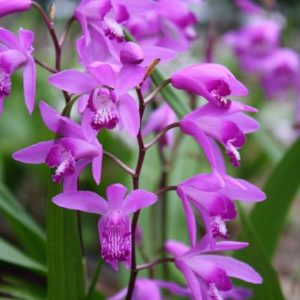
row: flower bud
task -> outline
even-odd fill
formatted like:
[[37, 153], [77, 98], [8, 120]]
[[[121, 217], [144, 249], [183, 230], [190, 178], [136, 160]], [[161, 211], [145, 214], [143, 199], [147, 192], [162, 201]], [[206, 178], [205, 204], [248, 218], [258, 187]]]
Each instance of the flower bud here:
[[120, 54], [120, 59], [121, 63], [125, 65], [128, 64], [140, 64], [144, 59], [144, 55], [143, 51], [140, 46], [135, 43], [131, 42], [127, 42], [121, 51]]

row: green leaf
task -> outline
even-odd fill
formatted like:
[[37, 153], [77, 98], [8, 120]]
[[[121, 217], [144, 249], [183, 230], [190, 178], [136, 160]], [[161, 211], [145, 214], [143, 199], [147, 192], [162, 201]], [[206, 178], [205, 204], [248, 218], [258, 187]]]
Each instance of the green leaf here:
[[41, 286], [40, 283], [32, 283], [24, 280], [23, 278], [21, 279], [10, 276], [7, 276], [2, 279], [6, 282], [0, 286], [0, 294], [2, 291], [2, 293], [13, 296], [15, 300], [15, 298], [16, 298], [24, 300], [38, 300], [45, 299], [46, 293], [46, 288], [45, 286]]
[[41, 274], [45, 274], [46, 273], [46, 269], [43, 265], [29, 257], [28, 256], [6, 241], [0, 238], [0, 261], [1, 261], [15, 265], [24, 268], [29, 269], [36, 272]]
[[253, 290], [254, 294], [253, 299], [258, 300], [274, 299], [279, 300], [285, 300], [281, 290], [278, 278], [276, 272], [272, 266], [270, 262], [269, 258], [266, 253], [262, 241], [258, 235], [256, 228], [254, 228], [249, 218], [248, 219], [240, 206], [239, 205], [239, 210], [243, 231], [238, 240], [247, 241], [250, 245], [245, 249], [235, 252], [235, 257], [243, 261], [248, 263], [259, 272], [262, 277], [264, 281], [261, 285], [248, 285]]
[[0, 213], [6, 218], [13, 228], [18, 237], [18, 240], [20, 243], [32, 257], [45, 264], [46, 262], [46, 242], [45, 233], [41, 229], [24, 209], [21, 205], [17, 200], [1, 182], [0, 185]]
[[[186, 103], [181, 100], [176, 93], [173, 87], [172, 87], [168, 85], [163, 88], [160, 92], [163, 97], [168, 103], [177, 115], [179, 119], [180, 119], [187, 114], [190, 110]], [[156, 69], [152, 72], [151, 78], [155, 85], [158, 86], [165, 80], [166, 80], [166, 76], [160, 70]]]
[[84, 275], [78, 226], [77, 213], [75, 212], [66, 210], [54, 205], [51, 200], [53, 196], [60, 192], [60, 187], [50, 182], [49, 185], [49, 193], [47, 213], [47, 247], [48, 269], [48, 285], [47, 300], [56, 300], [60, 299], [67, 300], [82, 300], [84, 297]]
[[286, 217], [300, 185], [299, 177], [300, 179], [300, 138], [287, 152], [280, 162], [279, 162], [266, 184], [264, 190], [267, 196], [267, 200], [255, 206], [250, 215], [251, 221], [255, 225], [255, 229], [261, 240], [264, 241], [264, 247], [268, 254], [270, 259], [272, 258], [275, 252], [278, 240], [281, 235], [285, 222]]

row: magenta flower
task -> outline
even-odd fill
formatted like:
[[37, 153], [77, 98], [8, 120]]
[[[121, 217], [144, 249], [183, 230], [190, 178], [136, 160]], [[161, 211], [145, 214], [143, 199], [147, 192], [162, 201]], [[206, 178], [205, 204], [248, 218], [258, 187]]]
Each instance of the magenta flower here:
[[113, 129], [119, 124], [121, 128], [124, 127], [132, 136], [136, 136], [140, 126], [140, 122], [138, 108], [134, 99], [128, 94], [128, 90], [138, 85], [143, 79], [145, 72], [144, 68], [133, 65], [124, 66], [118, 73], [108, 64], [96, 63], [88, 67], [89, 73], [85, 73], [74, 70], [67, 70], [50, 76], [49, 82], [56, 87], [71, 93], [88, 95], [80, 98], [80, 111], [82, 114], [82, 124], [84, 132], [88, 139], [92, 139], [97, 135], [98, 131], [104, 128]]
[[18, 12], [20, 12], [28, 10], [31, 8], [32, 2], [31, 0], [13, 0], [15, 1], [7, 0], [0, 0], [0, 17], [2, 17], [6, 15]]
[[[186, 297], [190, 296], [190, 292], [188, 288], [180, 286], [172, 282], [168, 282], [164, 281], [145, 278], [138, 278], [136, 281], [133, 295], [132, 300], [163, 300], [160, 290], [161, 288], [166, 289], [175, 295], [179, 296]], [[107, 300], [121, 300], [125, 299], [127, 292], [127, 288], [125, 288], [113, 296], [108, 298]]]
[[129, 32], [137, 39], [140, 44], [144, 46], [146, 45], [157, 46], [174, 50], [178, 52], [186, 51], [190, 46], [191, 41], [196, 38], [196, 32], [193, 26], [197, 23], [197, 19], [195, 15], [188, 6], [190, 1], [174, 0], [161, 0], [156, 1], [156, 5], [146, 11], [146, 13], [138, 15], [132, 15], [125, 23], [126, 28], [128, 28]]
[[92, 38], [91, 30], [101, 31], [107, 39], [114, 41], [120, 42], [124, 41], [125, 36], [123, 31], [122, 24], [129, 19], [131, 15], [142, 14], [155, 5], [154, 1], [146, 0], [142, 1], [136, 0], [106, 0], [102, 1], [94, 0], [82, 0], [76, 9], [75, 13], [75, 17], [81, 26], [84, 36], [86, 44], [87, 45], [91, 42]]
[[108, 187], [106, 191], [107, 201], [95, 193], [86, 191], [70, 192], [60, 194], [54, 197], [53, 202], [57, 205], [69, 209], [76, 210], [102, 215], [98, 225], [99, 236], [101, 245], [101, 254], [104, 260], [110, 264], [116, 270], [118, 270], [118, 262], [124, 262], [127, 268], [130, 266], [131, 256], [131, 237], [130, 214], [135, 212], [140, 209], [147, 207], [153, 204], [157, 201], [157, 195], [144, 190], [135, 190], [131, 192], [125, 197], [127, 190], [122, 184], [113, 184]]
[[34, 35], [32, 31], [26, 30], [21, 28], [18, 32], [18, 37], [6, 29], [0, 27], [0, 41], [1, 45], [0, 52], [0, 115], [3, 110], [3, 102], [6, 97], [10, 95], [11, 87], [11, 82], [10, 77], [17, 69], [22, 68], [23, 70], [23, 79], [25, 103], [30, 114], [34, 110], [35, 94], [36, 70], [33, 56], [32, 56]]
[[184, 90], [190, 93], [200, 95], [213, 104], [220, 107], [227, 108], [229, 107], [231, 102], [228, 98], [230, 96], [246, 96], [248, 92], [247, 88], [239, 81], [234, 76], [226, 67], [218, 64], [206, 63], [190, 66], [180, 70], [173, 75], [171, 79], [172, 80], [172, 84], [175, 88]]
[[[159, 108], [152, 112], [142, 131], [142, 135], [146, 136], [151, 133], [156, 133], [160, 132], [163, 128], [171, 124], [177, 120], [177, 118], [174, 112], [166, 102], [164, 102]], [[164, 136], [160, 138], [159, 142], [161, 146], [167, 146], [172, 147], [175, 138], [174, 133], [174, 131], [168, 131]]]
[[249, 289], [241, 287], [233, 287], [231, 290], [223, 292], [221, 292], [221, 294], [224, 299], [225, 300], [243, 300], [252, 298], [253, 294], [253, 292]]
[[261, 75], [261, 79], [262, 85], [268, 97], [273, 98], [278, 98], [283, 97], [291, 90], [297, 90], [299, 87], [300, 65], [300, 61], [298, 53], [290, 49], [282, 48], [277, 50], [263, 60], [257, 61], [258, 65], [257, 70]]
[[[214, 254], [211, 254], [209, 239], [205, 236], [197, 245], [190, 249], [185, 245], [180, 242], [171, 240], [166, 242], [166, 250], [175, 256], [175, 262], [176, 266], [183, 274], [195, 300], [210, 299], [208, 300], [222, 299], [221, 292], [232, 290], [232, 285], [230, 277], [237, 278], [250, 283], [258, 284], [262, 283], [262, 278], [255, 270], [248, 265], [240, 261], [233, 258]], [[245, 247], [249, 244], [242, 242], [225, 241], [221, 242], [217, 242], [214, 251], [226, 251], [237, 250]]]
[[207, 238], [213, 247], [216, 239], [225, 239], [228, 237], [227, 233], [226, 222], [235, 218], [237, 214], [233, 200], [238, 200], [248, 202], [257, 202], [265, 200], [266, 196], [260, 189], [243, 179], [234, 178], [226, 174], [225, 165], [220, 151], [214, 143], [213, 146], [214, 154], [217, 161], [217, 165], [214, 173], [210, 174], [202, 174], [196, 175], [180, 183], [177, 188], [177, 194], [181, 199], [185, 211], [187, 224], [192, 246], [196, 243], [197, 233], [197, 228], [196, 221], [192, 206], [194, 206], [201, 215], [207, 234]]
[[239, 59], [240, 64], [242, 68], [248, 71], [256, 71], [257, 63], [252, 60], [261, 58], [264, 59], [279, 47], [280, 42], [280, 38], [282, 27], [279, 22], [271, 19], [267, 19], [263, 20], [259, 19], [252, 22], [237, 30], [230, 32], [224, 36], [224, 40], [227, 44], [233, 48], [235, 52]]
[[256, 112], [256, 109], [237, 102], [232, 102], [229, 108], [225, 109], [209, 103], [197, 109], [184, 117], [180, 122], [180, 127], [183, 132], [190, 135], [200, 144], [212, 167], [216, 167], [216, 161], [211, 144], [211, 138], [219, 142], [224, 146], [231, 163], [235, 166], [240, 166], [240, 156], [238, 149], [242, 148], [246, 140], [246, 134], [256, 131], [259, 127], [259, 124], [252, 118], [244, 114], [243, 112]]
[[56, 184], [64, 180], [64, 190], [77, 190], [77, 179], [82, 169], [91, 163], [92, 165], [93, 176], [97, 184], [99, 184], [101, 179], [102, 157], [103, 153], [101, 145], [96, 138], [92, 141], [87, 141], [84, 136], [81, 126], [68, 118], [62, 116], [45, 103], [41, 101], [40, 106], [40, 111], [43, 120], [48, 129], [60, 136], [56, 139], [51, 141], [46, 141], [38, 143], [18, 151], [13, 154], [13, 158], [24, 163], [35, 164], [45, 163], [51, 168], [55, 169], [52, 179]]

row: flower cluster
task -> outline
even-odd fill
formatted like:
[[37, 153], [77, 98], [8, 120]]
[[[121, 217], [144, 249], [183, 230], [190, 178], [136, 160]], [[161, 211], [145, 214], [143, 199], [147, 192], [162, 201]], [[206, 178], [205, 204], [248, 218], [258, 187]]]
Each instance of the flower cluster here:
[[249, 1], [236, 1], [238, 6], [240, 6], [248, 16], [246, 23], [240, 28], [230, 32], [225, 35], [224, 40], [234, 51], [241, 67], [245, 71], [256, 75], [259, 79], [267, 97], [271, 99], [276, 99], [285, 98], [290, 90], [292, 90], [297, 93], [299, 92], [298, 78], [300, 73], [300, 61], [299, 54], [289, 48], [285, 48], [281, 47], [282, 34], [284, 21], [277, 15], [273, 15]]
[[[261, 190], [245, 180], [232, 177], [226, 173], [225, 160], [219, 146], [224, 149], [230, 163], [237, 168], [241, 163], [240, 149], [246, 144], [246, 135], [257, 130], [260, 126], [254, 119], [246, 114], [256, 112], [254, 108], [233, 100], [233, 97], [242, 97], [248, 94], [247, 88], [224, 66], [212, 63], [197, 64], [180, 69], [153, 90], [151, 78], [158, 64], [173, 61], [178, 53], [187, 50], [196, 36], [195, 26], [197, 18], [190, 8], [191, 2], [196, 5], [201, 1], [173, 0], [146, 1], [134, 0], [82, 0], [74, 12], [74, 17], [81, 26], [82, 34], [76, 42], [78, 59], [81, 69], [61, 70], [58, 62], [48, 82], [65, 94], [68, 109], [77, 101], [80, 124], [71, 119], [68, 114], [60, 114], [42, 100], [39, 105], [41, 117], [47, 128], [56, 134], [54, 140], [40, 142], [14, 153], [13, 158], [24, 163], [35, 164], [44, 163], [53, 170], [52, 181], [57, 184], [63, 182], [63, 192], [52, 199], [53, 203], [64, 208], [100, 215], [98, 230], [101, 248], [100, 254], [116, 271], [120, 262], [132, 270], [129, 286], [110, 299], [123, 299], [127, 294], [127, 299], [160, 299], [160, 288], [164, 288], [175, 294], [198, 300], [244, 299], [249, 296], [249, 291], [233, 286], [230, 277], [256, 284], [263, 282], [261, 276], [248, 265], [230, 257], [213, 253], [219, 251], [231, 251], [246, 247], [247, 243], [230, 241], [226, 223], [237, 216], [234, 200], [257, 202], [266, 199]], [[210, 173], [196, 175], [181, 182], [174, 188], [182, 204], [190, 239], [190, 246], [171, 240], [165, 242], [165, 251], [173, 256], [168, 258], [184, 276], [187, 284], [183, 287], [171, 282], [158, 279], [136, 278], [136, 273], [145, 267], [136, 265], [135, 249], [139, 211], [156, 203], [160, 194], [173, 189], [163, 185], [160, 192], [150, 192], [140, 188], [139, 183], [146, 150], [157, 142], [159, 147], [174, 147], [174, 132], [169, 131], [177, 126], [184, 135], [190, 136], [197, 142], [207, 158], [211, 169]], [[0, 51], [1, 93], [0, 103], [10, 92], [10, 76], [17, 68], [23, 68], [25, 99], [29, 112], [33, 110], [35, 91], [35, 66], [32, 51], [33, 33], [20, 29], [18, 38], [5, 29], [0, 29], [0, 39], [3, 44]], [[91, 191], [78, 191], [78, 181], [81, 171], [91, 164], [93, 177], [97, 185], [101, 183], [102, 156], [106, 154], [111, 158], [133, 178], [133, 190], [128, 192], [126, 187], [117, 182], [106, 189], [106, 199]], [[122, 134], [128, 133], [134, 140], [139, 151], [137, 166], [134, 170], [112, 155], [104, 150], [98, 138], [106, 130], [116, 130]], [[267, 55], [273, 55], [273, 49], [278, 43], [279, 28], [274, 29], [270, 23], [271, 33], [267, 29], [264, 36], [252, 38], [262, 40], [255, 49], [247, 41], [241, 41], [237, 50], [240, 58], [248, 65], [249, 60]], [[207, 102], [182, 117], [176, 116], [171, 100], [155, 97], [164, 89], [172, 87], [203, 98]], [[4, 5], [1, 15], [31, 8], [31, 1], [1, 1]], [[202, 220], [206, 234], [199, 240], [197, 220]], [[145, 123], [143, 119], [146, 106], [150, 102], [154, 104]], [[144, 138], [151, 133], [156, 134], [156, 139], [145, 145]]]

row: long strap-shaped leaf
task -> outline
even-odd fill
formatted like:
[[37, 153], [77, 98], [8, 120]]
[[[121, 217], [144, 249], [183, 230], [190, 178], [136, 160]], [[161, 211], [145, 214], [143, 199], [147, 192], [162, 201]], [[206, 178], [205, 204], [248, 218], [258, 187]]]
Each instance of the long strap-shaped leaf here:
[[250, 215], [251, 220], [255, 227], [257, 233], [262, 241], [264, 241], [264, 247], [267, 252], [270, 259], [272, 258], [275, 252], [278, 240], [282, 233], [286, 217], [300, 185], [300, 139], [294, 143], [294, 144], [280, 161], [266, 183], [264, 190], [267, 196], [267, 200], [255, 206]]
[[45, 234], [35, 222], [29, 214], [28, 214], [17, 200], [1, 182], [0, 185], [0, 214], [5, 217], [13, 228], [16, 234], [21, 245], [26, 249], [27, 253], [40, 262], [46, 265], [46, 241]]
[[243, 261], [248, 263], [258, 271], [263, 278], [264, 282], [260, 285], [250, 285], [249, 287], [253, 290], [254, 294], [253, 299], [258, 300], [265, 300], [269, 299], [284, 300], [284, 296], [283, 296], [277, 276], [276, 272], [272, 266], [268, 256], [267, 252], [265, 252], [264, 243], [265, 241], [261, 240], [257, 233], [256, 226], [258, 224], [253, 225], [250, 220], [246, 216], [241, 207], [239, 205], [239, 212], [241, 220], [242, 229], [242, 233], [239, 238], [239, 240], [245, 241], [249, 242], [250, 246], [240, 251], [235, 252], [235, 257]]
[[29, 257], [28, 256], [6, 241], [0, 238], [0, 261], [18, 266], [24, 268], [29, 269], [40, 274], [45, 274], [46, 272], [46, 267], [38, 262]]
[[54, 205], [51, 200], [52, 197], [60, 192], [58, 187], [51, 182], [49, 185], [49, 194], [47, 214], [47, 248], [48, 270], [48, 285], [47, 300], [82, 300], [84, 297], [84, 276], [79, 235], [77, 217], [76, 212], [68, 211]]

